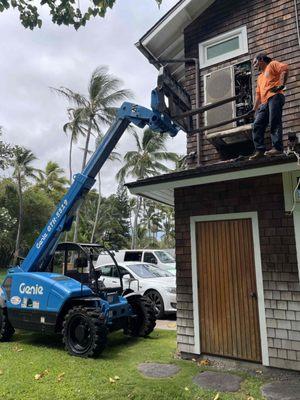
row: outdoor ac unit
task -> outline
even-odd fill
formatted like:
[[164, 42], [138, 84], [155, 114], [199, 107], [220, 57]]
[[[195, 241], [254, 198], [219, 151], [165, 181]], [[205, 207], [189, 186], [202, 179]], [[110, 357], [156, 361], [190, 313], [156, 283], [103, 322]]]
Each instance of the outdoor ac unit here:
[[[210, 104], [235, 95], [235, 84], [234, 67], [232, 66], [204, 75], [204, 82], [205, 104]], [[235, 117], [235, 102], [230, 102], [210, 110], [205, 113], [205, 125], [208, 126], [217, 124], [224, 121], [229, 120]], [[235, 127], [236, 123], [232, 123], [208, 131], [211, 133], [231, 129]]]

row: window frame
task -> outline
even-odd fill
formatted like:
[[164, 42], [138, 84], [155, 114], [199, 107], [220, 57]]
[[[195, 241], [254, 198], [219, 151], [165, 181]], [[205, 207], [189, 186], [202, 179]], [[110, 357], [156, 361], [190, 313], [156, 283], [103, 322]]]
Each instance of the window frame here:
[[[235, 29], [200, 43], [199, 44], [199, 51], [200, 69], [202, 69], [234, 58], [248, 53], [248, 46], [247, 27], [243, 25], [242, 27]], [[213, 58], [209, 60], [207, 58], [207, 49], [212, 46], [220, 44], [234, 38], [239, 37], [240, 48], [221, 55]]]

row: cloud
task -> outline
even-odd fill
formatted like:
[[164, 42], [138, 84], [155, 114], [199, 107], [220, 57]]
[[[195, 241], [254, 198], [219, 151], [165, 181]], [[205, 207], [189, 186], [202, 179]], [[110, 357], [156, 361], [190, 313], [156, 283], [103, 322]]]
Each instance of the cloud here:
[[[177, 0], [164, 0], [162, 7], [158, 9], [154, 0], [118, 0], [113, 10], [109, 11], [105, 19], [97, 18], [78, 31], [67, 27], [59, 27], [52, 24], [48, 16], [43, 12], [46, 19], [41, 30], [25, 30], [20, 23], [16, 12], [12, 10], [0, 13], [0, 29], [2, 61], [0, 67], [0, 125], [4, 127], [5, 139], [9, 142], [25, 146], [31, 149], [38, 158], [37, 166], [42, 169], [49, 160], [57, 161], [65, 170], [68, 176], [68, 154], [69, 140], [61, 128], [67, 120], [67, 102], [48, 88], [64, 86], [82, 93], [86, 93], [88, 80], [93, 70], [100, 65], [107, 65], [110, 72], [123, 80], [124, 87], [132, 89], [135, 94], [135, 102], [149, 107], [151, 90], [155, 85], [157, 72], [133, 45]], [[103, 167], [103, 193], [107, 195], [115, 191], [116, 185], [114, 176], [120, 167], [118, 163], [109, 163]], [[183, 134], [169, 141], [169, 150], [181, 153], [185, 145], [185, 138]], [[127, 132], [118, 145], [118, 151], [123, 154], [134, 147], [134, 141]], [[80, 142], [74, 152], [74, 171], [80, 171], [82, 154]]]

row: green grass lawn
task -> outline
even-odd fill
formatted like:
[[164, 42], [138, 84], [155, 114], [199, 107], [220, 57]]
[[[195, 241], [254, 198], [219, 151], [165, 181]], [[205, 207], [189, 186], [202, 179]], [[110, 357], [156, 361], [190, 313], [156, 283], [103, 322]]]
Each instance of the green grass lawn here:
[[[125, 336], [120, 332], [109, 335], [109, 345], [99, 359], [83, 359], [70, 356], [65, 351], [61, 343], [60, 338], [29, 333], [19, 332], [15, 335], [12, 342], [6, 343], [0, 343], [0, 400], [6, 400], [138, 400], [183, 400], [187, 399], [202, 400], [213, 400], [217, 393], [200, 389], [192, 383], [192, 378], [198, 373], [209, 368], [201, 367], [194, 362], [175, 359], [176, 347], [176, 333], [172, 331], [155, 330], [147, 339], [136, 339]], [[137, 365], [144, 362], [174, 363], [182, 369], [175, 377], [166, 379], [151, 379], [143, 377], [137, 370]], [[245, 379], [241, 392], [233, 394], [224, 394], [220, 393], [219, 400], [247, 400], [252, 397], [256, 400], [261, 400], [260, 389], [262, 383], [261, 379], [240, 373]], [[111, 384], [110, 379], [116, 376], [120, 378]], [[37, 374], [45, 375], [40, 379], [34, 379]], [[5, 273], [0, 275], [0, 283], [4, 277]]]
[[[57, 338], [28, 333], [17, 333], [11, 343], [0, 343], [0, 400], [78, 400], [115, 400], [119, 399], [150, 400], [163, 400], [167, 399], [178, 400], [192, 399], [213, 400], [217, 393], [201, 390], [192, 383], [192, 378], [206, 367], [199, 367], [195, 362], [178, 360], [174, 358], [176, 343], [176, 334], [172, 331], [157, 330], [147, 339], [137, 339], [126, 337], [120, 332], [110, 335], [109, 344], [99, 359], [83, 359], [69, 356], [64, 350]], [[151, 379], [143, 377], [137, 370], [138, 364], [143, 362], [175, 363], [181, 367], [181, 371], [176, 377], [165, 379]], [[219, 400], [246, 399], [251, 395], [255, 400], [262, 399], [260, 393], [261, 379], [241, 375], [246, 377], [241, 391], [235, 394], [220, 394]], [[35, 375], [45, 372], [45, 376], [35, 381]], [[117, 375], [120, 379], [110, 384], [110, 379]]]
[[2, 268], [0, 271], [0, 284], [1, 284], [6, 275], [6, 273]]

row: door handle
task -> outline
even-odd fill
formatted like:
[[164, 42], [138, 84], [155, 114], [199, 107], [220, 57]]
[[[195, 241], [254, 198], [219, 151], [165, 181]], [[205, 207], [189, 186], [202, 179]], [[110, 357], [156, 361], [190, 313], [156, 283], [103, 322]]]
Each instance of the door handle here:
[[257, 299], [257, 293], [255, 292], [251, 292], [250, 294], [250, 298], [251, 297], [255, 299]]

